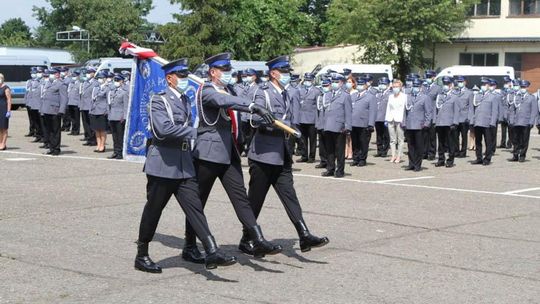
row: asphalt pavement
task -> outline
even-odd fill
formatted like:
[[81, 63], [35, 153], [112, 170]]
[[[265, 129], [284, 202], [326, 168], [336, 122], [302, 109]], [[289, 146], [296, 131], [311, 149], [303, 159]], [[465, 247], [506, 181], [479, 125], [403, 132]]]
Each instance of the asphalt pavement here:
[[[330, 244], [306, 253], [300, 252], [296, 233], [275, 193], [270, 191], [259, 221], [266, 237], [284, 246], [284, 253], [256, 260], [236, 250], [241, 234], [241, 226], [221, 185], [217, 182], [207, 204], [206, 212], [212, 232], [223, 249], [238, 256], [239, 264], [207, 272], [203, 266], [184, 262], [179, 255], [184, 242], [184, 215], [174, 199], [166, 207], [150, 250], [152, 258], [164, 268], [162, 274], [148, 274], [133, 269], [139, 221], [145, 201], [145, 178], [141, 164], [105, 159], [111, 153], [99, 154], [93, 152], [94, 147], [83, 147], [79, 136], [62, 135], [62, 155], [55, 157], [48, 156], [25, 136], [28, 124], [25, 109], [13, 112], [7, 151], [0, 152], [0, 303], [439, 303], [540, 303], [540, 149], [540, 136], [534, 128], [526, 163], [509, 163], [509, 150], [498, 149], [491, 166], [474, 166], [468, 163], [474, 158], [458, 159], [454, 168], [436, 168], [432, 162], [424, 162], [425, 171], [417, 173], [402, 170], [405, 163], [395, 164], [369, 154], [368, 167], [346, 167], [346, 177], [342, 179], [320, 177], [321, 171], [312, 164], [294, 164], [295, 184], [308, 226], [314, 234], [329, 236]], [[250, 180], [244, 158], [245, 182]], [[108, 137], [108, 151], [112, 149], [112, 139]]]

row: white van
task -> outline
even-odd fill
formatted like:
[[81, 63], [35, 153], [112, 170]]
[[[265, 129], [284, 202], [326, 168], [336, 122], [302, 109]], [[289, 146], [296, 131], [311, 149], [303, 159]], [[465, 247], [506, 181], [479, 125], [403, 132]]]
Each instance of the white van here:
[[114, 73], [119, 73], [125, 70], [131, 72], [133, 63], [133, 59], [124, 58], [116, 57], [105, 57], [107, 58], [94, 59], [90, 60], [85, 63], [85, 66], [95, 68], [97, 72], [106, 69]]
[[[262, 61], [241, 61], [231, 60], [231, 64], [233, 71], [239, 71], [251, 68], [257, 71], [257, 73], [260, 77], [261, 72], [268, 70], [268, 67], [266, 66], [266, 62]], [[203, 63], [195, 68], [193, 73], [199, 77], [204, 78], [207, 74], [209, 69], [208, 65]]]
[[492, 78], [496, 80], [500, 86], [502, 86], [504, 77], [508, 76], [513, 79], [515, 75], [514, 72], [514, 68], [509, 66], [480, 66], [460, 65], [445, 68], [437, 75], [436, 79], [437, 83], [442, 84], [442, 76], [465, 76], [467, 80], [467, 86], [472, 89], [474, 86], [481, 87], [481, 78], [484, 77]]
[[6, 84], [10, 87], [12, 94], [12, 105], [14, 110], [24, 105], [24, 96], [26, 92], [26, 82], [31, 78], [30, 73], [31, 68], [34, 67], [50, 68], [50, 62], [47, 56], [23, 55], [0, 55], [0, 72], [4, 75]]
[[377, 83], [378, 79], [382, 77], [387, 77], [391, 82], [393, 79], [393, 75], [391, 65], [387, 64], [334, 64], [325, 66], [318, 71], [316, 75], [316, 82], [319, 83], [320, 81], [321, 75], [325, 74], [328, 70], [332, 70], [342, 74], [343, 69], [350, 69], [353, 76], [356, 77], [360, 76], [364, 74], [371, 74], [374, 78], [374, 83]]

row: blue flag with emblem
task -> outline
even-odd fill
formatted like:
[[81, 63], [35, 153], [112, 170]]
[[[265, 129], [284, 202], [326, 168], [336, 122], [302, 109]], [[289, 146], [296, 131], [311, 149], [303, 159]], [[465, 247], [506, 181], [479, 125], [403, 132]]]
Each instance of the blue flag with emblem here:
[[[152, 132], [149, 125], [149, 110], [148, 106], [152, 96], [166, 89], [167, 85], [165, 75], [161, 67], [168, 62], [159, 57], [148, 58], [146, 59], [135, 57], [132, 69], [132, 80], [130, 84], [130, 94], [128, 112], [124, 137], [123, 154], [125, 160], [137, 162], [144, 162], [146, 155], [146, 147], [148, 139], [152, 137]], [[185, 93], [189, 98], [191, 105], [192, 118], [190, 124], [193, 127], [198, 128], [199, 118], [196, 100], [202, 87], [203, 81], [194, 75], [189, 75], [189, 87]]]

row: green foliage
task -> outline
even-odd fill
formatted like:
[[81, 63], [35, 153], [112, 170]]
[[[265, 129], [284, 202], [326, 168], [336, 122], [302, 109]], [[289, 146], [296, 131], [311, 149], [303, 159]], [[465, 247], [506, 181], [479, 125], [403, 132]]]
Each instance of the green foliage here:
[[275, 0], [222, 0], [210, 1], [188, 0], [173, 0], [173, 2], [180, 3], [184, 13], [175, 15], [176, 23], [172, 23], [162, 27], [161, 33], [169, 40], [162, 48], [162, 56], [170, 58], [188, 57], [192, 65], [200, 63], [207, 57], [220, 52], [231, 51], [235, 54], [235, 59], [242, 60], [265, 60], [279, 55], [290, 54], [296, 46], [302, 44], [304, 35], [309, 28], [309, 20], [307, 14], [300, 12], [300, 7], [306, 0], [291, 0], [287, 1]]
[[31, 37], [30, 28], [26, 24], [21, 18], [13, 18], [4, 22], [0, 27], [0, 45], [7, 46], [27, 46], [31, 45]]
[[315, 46], [319, 46], [323, 45], [326, 41], [327, 35], [327, 31], [324, 26], [327, 21], [327, 9], [330, 4], [331, 0], [303, 0], [304, 4], [300, 7], [300, 11], [307, 14], [309, 22], [309, 29], [305, 33], [303, 45]]
[[[95, 0], [91, 1], [81, 0], [47, 0], [53, 9], [33, 7], [34, 13], [41, 25], [36, 32], [36, 44], [48, 47], [65, 47], [74, 53], [76, 60], [81, 61], [91, 58], [113, 56], [117, 55], [117, 50], [121, 40], [126, 37], [135, 40], [141, 37], [139, 31], [145, 21], [142, 16], [147, 14], [151, 8], [152, 0]], [[89, 31], [91, 40], [89, 53], [86, 49], [86, 43], [56, 42], [56, 32], [70, 30], [75, 25]]]
[[448, 41], [453, 36], [461, 32], [467, 25], [467, 12], [471, 5], [478, 1], [472, 0], [464, 0], [460, 1], [450, 0], [411, 0], [407, 1], [395, 0], [380, 1], [376, 0], [334, 0], [331, 4], [328, 11], [328, 21], [325, 27], [328, 31], [329, 44], [348, 43], [359, 44], [366, 51], [361, 60], [372, 63], [394, 63], [397, 68], [399, 77], [403, 77], [414, 66], [426, 69], [431, 63], [423, 58], [423, 50], [435, 43]]

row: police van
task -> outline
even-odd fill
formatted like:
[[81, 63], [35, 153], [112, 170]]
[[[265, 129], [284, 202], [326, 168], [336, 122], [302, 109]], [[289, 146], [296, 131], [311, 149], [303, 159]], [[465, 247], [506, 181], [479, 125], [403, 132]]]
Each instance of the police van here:
[[34, 67], [50, 68], [50, 63], [49, 58], [45, 56], [25, 55], [0, 55], [0, 72], [4, 75], [6, 84], [10, 87], [12, 94], [12, 109], [15, 110], [24, 105], [24, 96], [26, 92], [26, 82], [31, 78], [30, 69]]
[[322, 67], [317, 73], [316, 76], [316, 82], [320, 84], [321, 76], [329, 71], [334, 71], [342, 74], [344, 69], [350, 69], [352, 74], [355, 78], [364, 74], [371, 74], [374, 79], [374, 83], [377, 83], [378, 79], [382, 77], [387, 77], [391, 82], [393, 79], [393, 75], [391, 65], [387, 64], [333, 64]]
[[88, 60], [85, 64], [86, 67], [91, 67], [95, 68], [97, 72], [104, 70], [108, 70], [114, 73], [119, 73], [123, 71], [127, 71], [131, 72], [133, 63], [133, 59], [129, 59], [117, 57], [106, 57], [104, 58]]
[[484, 77], [491, 78], [495, 79], [501, 86], [504, 82], [503, 80], [506, 75], [512, 79], [515, 77], [514, 68], [509, 66], [480, 66], [460, 65], [444, 68], [436, 77], [437, 83], [442, 84], [442, 77], [447, 76], [465, 76], [467, 80], [467, 87], [472, 88], [475, 86], [479, 88], [481, 85], [481, 79]]

